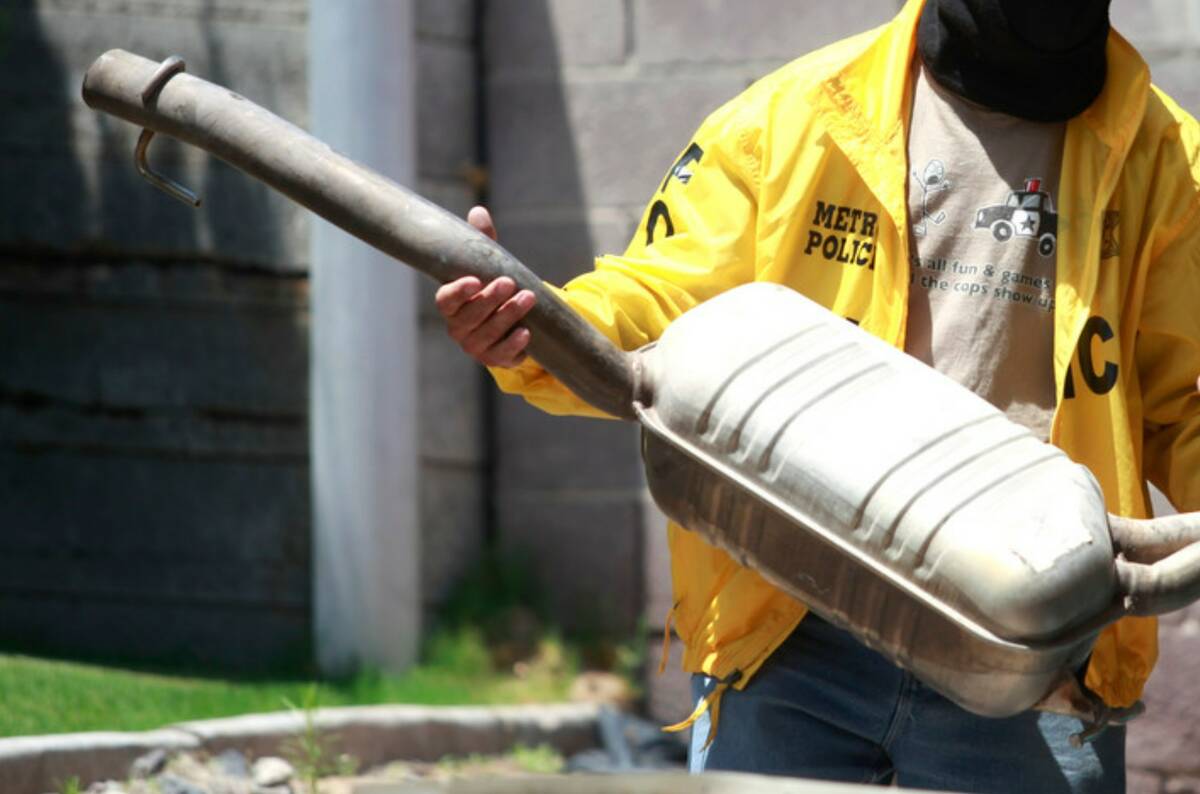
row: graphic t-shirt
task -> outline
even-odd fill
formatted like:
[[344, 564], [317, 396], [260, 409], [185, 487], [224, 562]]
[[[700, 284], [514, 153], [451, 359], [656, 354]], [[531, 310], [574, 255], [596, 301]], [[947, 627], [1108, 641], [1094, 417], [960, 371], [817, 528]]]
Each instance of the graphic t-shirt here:
[[1045, 439], [1055, 404], [1053, 369], [1053, 318], [1058, 216], [1055, 208], [1066, 124], [1032, 122], [982, 108], [943, 90], [918, 64], [908, 142], [911, 275], [906, 351], [972, 390]]

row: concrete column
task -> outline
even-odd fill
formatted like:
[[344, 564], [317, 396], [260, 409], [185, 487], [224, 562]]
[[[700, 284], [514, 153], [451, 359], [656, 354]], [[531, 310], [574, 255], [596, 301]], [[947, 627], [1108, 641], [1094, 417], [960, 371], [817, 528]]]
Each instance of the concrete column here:
[[[417, 327], [414, 272], [323, 222], [315, 222], [312, 237], [312, 463], [314, 514], [314, 597], [316, 658], [323, 672], [340, 673], [360, 665], [397, 671], [414, 661], [419, 644], [420, 600], [417, 470]], [[413, 0], [310, 0], [310, 97], [312, 130], [336, 149], [403, 184], [415, 184], [415, 24]]]

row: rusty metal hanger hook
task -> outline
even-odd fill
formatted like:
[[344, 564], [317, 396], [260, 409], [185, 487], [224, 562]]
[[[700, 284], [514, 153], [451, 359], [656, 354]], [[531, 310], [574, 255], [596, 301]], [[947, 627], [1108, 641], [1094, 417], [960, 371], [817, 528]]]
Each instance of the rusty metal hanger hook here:
[[[138, 172], [144, 179], [178, 200], [195, 208], [201, 206], [201, 200], [195, 193], [177, 182], [154, 171], [148, 163], [147, 154], [149, 145], [155, 134], [153, 130], [147, 129], [142, 130], [135, 149], [135, 162]], [[143, 105], [149, 105], [156, 101], [159, 93], [171, 77], [186, 70], [186, 65], [180, 56], [169, 56], [158, 68], [148, 82], [141, 95]]]

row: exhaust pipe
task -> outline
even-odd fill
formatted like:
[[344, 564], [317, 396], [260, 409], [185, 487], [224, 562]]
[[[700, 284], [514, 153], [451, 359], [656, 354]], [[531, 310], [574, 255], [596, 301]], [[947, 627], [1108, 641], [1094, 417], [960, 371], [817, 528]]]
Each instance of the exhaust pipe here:
[[638, 378], [631, 356], [620, 350], [568, 306], [506, 250], [448, 212], [336, 152], [306, 132], [224, 88], [186, 74], [183, 61], [174, 56], [160, 64], [122, 50], [112, 50], [101, 55], [86, 72], [82, 92], [86, 105], [144, 128], [137, 149], [138, 170], [154, 184], [185, 203], [198, 206], [198, 198], [184, 187], [152, 171], [145, 159], [151, 137], [158, 132], [208, 151], [372, 246], [444, 283], [469, 274], [486, 281], [505, 276], [536, 295], [535, 305], [523, 322], [533, 332], [529, 353], [581, 399], [615, 417], [633, 420]]
[[1190, 513], [1151, 519], [1133, 519], [1109, 514], [1109, 524], [1115, 551], [1117, 552], [1116, 567], [1120, 589], [1125, 599], [1124, 607], [1127, 614], [1145, 616], [1162, 614], [1183, 608], [1200, 598], [1200, 514]]

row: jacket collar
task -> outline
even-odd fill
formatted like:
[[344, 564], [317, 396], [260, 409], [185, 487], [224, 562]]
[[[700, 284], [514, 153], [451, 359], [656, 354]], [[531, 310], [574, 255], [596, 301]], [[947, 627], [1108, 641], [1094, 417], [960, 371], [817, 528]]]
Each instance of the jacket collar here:
[[[880, 309], [890, 319], [875, 318], [870, 330], [897, 344], [903, 339], [904, 308], [898, 304], [907, 300], [907, 132], [911, 109], [911, 64], [916, 45], [916, 28], [925, 0], [908, 0], [894, 20], [864, 37], [859, 51], [823, 79], [813, 100], [815, 113], [895, 224], [903, 253], [887, 272], [876, 272], [876, 289], [883, 292]], [[1056, 323], [1055, 367], [1060, 393], [1074, 338], [1096, 291], [1102, 213], [1115, 190], [1121, 167], [1143, 119], [1149, 87], [1149, 68], [1137, 52], [1121, 35], [1112, 30], [1107, 45], [1107, 77], [1103, 91], [1088, 109], [1068, 122], [1064, 156], [1064, 177], [1061, 181], [1059, 206], [1067, 222], [1061, 230], [1057, 299], [1061, 310]]]
[[910, 64], [915, 50], [917, 23], [924, 0], [909, 0], [895, 19], [866, 40], [866, 47], [823, 80], [816, 98], [816, 112], [831, 136], [854, 165], [892, 220], [903, 230], [906, 220], [906, 137], [911, 108]]
[[[911, 62], [916, 46], [916, 28], [925, 0], [908, 0], [895, 20], [879, 29], [858, 54], [823, 80], [815, 107], [830, 133], [867, 180], [869, 186], [897, 224], [905, 222], [906, 135], [911, 109]], [[1108, 68], [1106, 84], [1096, 101], [1070, 124], [1084, 124], [1097, 141], [1124, 157], [1140, 124], [1149, 87], [1149, 70], [1143, 59], [1121, 35], [1112, 30], [1107, 47]]]

